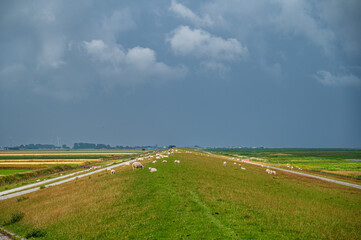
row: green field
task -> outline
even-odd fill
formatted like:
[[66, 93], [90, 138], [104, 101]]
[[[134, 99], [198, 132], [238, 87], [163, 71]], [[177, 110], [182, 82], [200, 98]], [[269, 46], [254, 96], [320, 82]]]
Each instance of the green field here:
[[[343, 186], [291, 174], [278, 172], [276, 176], [267, 175], [262, 167], [243, 164], [246, 171], [228, 161], [227, 167], [222, 165], [224, 158], [200, 153], [179, 153], [169, 158], [167, 163], [143, 163], [146, 169], [133, 171], [129, 165], [116, 168], [116, 174], [100, 173], [57, 186], [46, 188], [27, 195], [28, 199], [21, 200], [11, 199], [0, 201], [0, 223], [9, 222], [13, 213], [24, 213], [24, 217], [18, 222], [8, 224], [6, 228], [24, 236], [37, 230], [45, 235], [39, 239], [361, 239], [361, 191]], [[147, 169], [148, 165], [157, 168], [158, 172], [150, 173]], [[174, 164], [173, 159], [179, 159], [182, 163]]]
[[11, 175], [16, 173], [20, 173], [34, 170], [32, 169], [0, 169], [0, 175]]
[[279, 164], [284, 166], [288, 164], [295, 167], [309, 170], [356, 178], [361, 180], [361, 161], [356, 161], [344, 160], [347, 159], [361, 159], [361, 150], [351, 149], [207, 149], [207, 151], [223, 154], [228, 156], [241, 157], [255, 158], [254, 161], [259, 161], [274, 164]]

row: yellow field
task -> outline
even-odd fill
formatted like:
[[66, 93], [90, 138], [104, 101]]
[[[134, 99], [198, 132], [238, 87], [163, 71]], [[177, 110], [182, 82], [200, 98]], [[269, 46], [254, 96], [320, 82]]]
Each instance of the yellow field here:
[[44, 162], [48, 161], [61, 162], [70, 162], [68, 161], [74, 162], [72, 161], [79, 162], [83, 162], [88, 161], [92, 162], [97, 161], [101, 161], [98, 159], [90, 159], [84, 158], [86, 159], [18, 159], [0, 160], [0, 163], [13, 163], [20, 162]]
[[29, 164], [34, 165], [40, 165], [45, 164], [43, 165], [54, 164], [58, 165], [61, 164], [81, 164], [85, 162], [83, 161], [79, 162], [75, 161], [59, 162], [51, 161], [52, 162], [46, 161], [41, 161], [43, 162], [37, 161], [39, 162], [0, 162], [0, 168], [3, 165], [11, 166], [12, 165], [16, 166], [17, 165], [25, 165]]
[[51, 156], [64, 155], [75, 155], [73, 156], [80, 155], [130, 155], [138, 153], [136, 152], [54, 152], [38, 153], [31, 151], [33, 152], [11, 153], [0, 153], [1, 156], [24, 156], [28, 155], [41, 156], [46, 156], [53, 155]]

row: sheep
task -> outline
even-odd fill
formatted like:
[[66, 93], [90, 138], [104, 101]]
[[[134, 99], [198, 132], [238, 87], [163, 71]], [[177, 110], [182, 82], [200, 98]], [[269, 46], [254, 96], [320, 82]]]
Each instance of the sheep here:
[[234, 165], [236, 165], [238, 164], [234, 162]]
[[128, 162], [126, 162], [125, 165], [128, 166], [131, 164]]
[[133, 171], [138, 168], [140, 168], [144, 169], [144, 166], [139, 162], [134, 162], [132, 165]]
[[42, 180], [38, 179], [35, 181], [39, 182]]
[[266, 169], [266, 172], [271, 175], [276, 175], [276, 171], [268, 169]]
[[166, 163], [167, 163], [167, 160], [164, 160], [161, 162]]
[[242, 170], [246, 170], [246, 168], [242, 167], [241, 168]]
[[223, 163], [223, 166], [226, 166], [227, 164], [227, 162], [225, 160]]
[[114, 175], [115, 174], [115, 170], [113, 169], [111, 169], [111, 175]]
[[151, 173], [156, 172], [158, 171], [156, 170], [158, 169], [149, 167], [149, 169]]
[[154, 164], [158, 162], [155, 160], [151, 162]]
[[174, 164], [175, 163], [179, 164], [181, 162], [178, 160], [174, 160]]

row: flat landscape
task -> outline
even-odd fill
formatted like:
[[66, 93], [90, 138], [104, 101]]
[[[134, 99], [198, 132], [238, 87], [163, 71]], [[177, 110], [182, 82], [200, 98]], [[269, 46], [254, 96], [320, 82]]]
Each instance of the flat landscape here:
[[259, 149], [261, 148], [253, 149], [235, 149], [208, 149], [208, 151], [222, 154], [239, 158], [247, 158], [251, 160], [268, 164], [286, 167], [293, 167], [294, 171], [299, 168], [310, 171], [329, 174], [333, 176], [341, 176], [348, 177], [352, 179], [361, 180], [361, 149], [281, 149]]
[[[49, 187], [20, 197], [0, 201], [0, 223], [5, 223], [7, 229], [23, 236], [34, 236], [39, 233], [39, 239], [219, 239], [361, 239], [361, 190], [319, 180], [278, 171], [276, 175], [267, 174], [264, 168], [245, 163], [222, 156], [208, 154], [201, 152], [180, 149], [177, 153], [166, 158], [166, 164], [160, 159], [153, 163], [154, 158], [141, 161], [145, 168], [133, 171], [130, 165], [115, 168], [115, 174], [105, 171], [56, 186]], [[151, 173], [147, 167], [157, 168], [157, 172]], [[180, 164], [175, 164], [173, 160], [180, 160]]]
[[0, 151], [0, 187], [12, 183], [19, 182], [36, 177], [46, 176], [52, 173], [66, 171], [78, 168], [84, 166], [97, 165], [101, 165], [110, 160], [117, 159], [122, 159], [141, 153], [141, 150], [40, 150], [36, 151], [32, 150], [23, 150], [21, 151]]

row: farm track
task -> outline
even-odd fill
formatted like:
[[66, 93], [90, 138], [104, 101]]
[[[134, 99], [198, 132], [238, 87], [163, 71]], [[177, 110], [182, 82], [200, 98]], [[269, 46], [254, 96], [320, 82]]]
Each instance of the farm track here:
[[[89, 172], [89, 170], [85, 170], [65, 175], [51, 179], [45, 180], [44, 181], [31, 184], [16, 188], [0, 192], [0, 201], [3, 200], [19, 196], [40, 190], [40, 187], [36, 187], [48, 183], [50, 183], [44, 186], [46, 187], [55, 186], [64, 183], [80, 178], [87, 176], [104, 171], [108, 168], [110, 164], [103, 166], [105, 167], [97, 170], [94, 170]], [[130, 162], [130, 163], [136, 161], [135, 159], [131, 160], [120, 163], [119, 164], [111, 165], [111, 167], [118, 167]], [[74, 175], [84, 172], [88, 172], [87, 173], [75, 176]], [[70, 177], [73, 176], [75, 177]]]
[[[361, 185], [355, 184], [337, 180], [331, 179], [324, 177], [314, 175], [310, 174], [304, 173], [299, 172], [285, 169], [271, 166], [267, 165], [264, 165], [258, 163], [250, 162], [243, 162], [245, 163], [255, 165], [262, 167], [263, 166], [263, 167], [277, 170], [290, 173], [317, 179], [321, 180], [338, 184], [354, 188], [361, 189]], [[222, 155], [205, 152], [208, 154], [225, 157], [234, 160], [230, 157], [229, 157]]]

